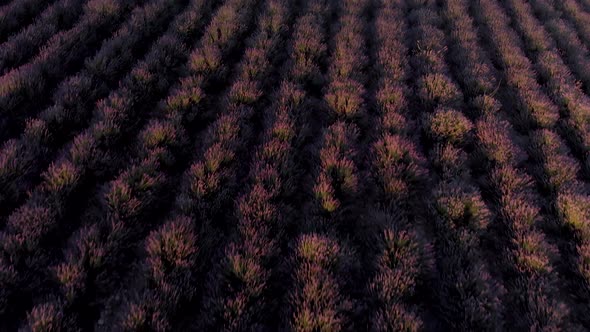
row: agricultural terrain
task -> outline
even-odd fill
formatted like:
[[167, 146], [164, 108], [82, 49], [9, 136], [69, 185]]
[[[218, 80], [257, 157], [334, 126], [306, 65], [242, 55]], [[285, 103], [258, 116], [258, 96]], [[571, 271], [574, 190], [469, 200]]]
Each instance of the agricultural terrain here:
[[590, 331], [590, 0], [0, 0], [0, 331]]

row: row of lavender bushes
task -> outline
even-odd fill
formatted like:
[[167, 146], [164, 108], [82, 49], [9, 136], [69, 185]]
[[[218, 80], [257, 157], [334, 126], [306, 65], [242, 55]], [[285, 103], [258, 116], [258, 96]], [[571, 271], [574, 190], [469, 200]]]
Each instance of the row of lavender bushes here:
[[[154, 44], [146, 55], [119, 84], [119, 88], [113, 91], [97, 105], [95, 117], [91, 125], [72, 140], [43, 174], [41, 183], [33, 190], [28, 200], [8, 218], [8, 222], [2, 234], [4, 241], [2, 256], [3, 269], [9, 271], [11, 277], [3, 280], [3, 300], [14, 299], [34, 290], [40, 280], [44, 280], [48, 265], [54, 263], [52, 258], [71, 232], [77, 228], [76, 205], [81, 202], [76, 198], [78, 193], [86, 192], [102, 176], [115, 173], [121, 165], [125, 151], [119, 149], [141, 123], [136, 121], [136, 116], [147, 111], [147, 107], [157, 101], [159, 96], [166, 92], [176, 75], [179, 67], [188, 57], [188, 49], [201, 28], [210, 4], [199, 0], [192, 2], [190, 8], [176, 24]], [[36, 257], [36, 261], [29, 258]]]
[[0, 46], [0, 74], [4, 74], [15, 67], [20, 66], [28, 60], [39, 51], [40, 47], [54, 35], [60, 31], [71, 28], [81, 16], [85, 4], [84, 0], [59, 0], [52, 4], [37, 17], [34, 22], [21, 30], [17, 33], [12, 35], [4, 42]]
[[[589, 308], [590, 282], [588, 275], [588, 268], [584, 262], [590, 257], [587, 247], [588, 243], [587, 233], [589, 212], [588, 199], [588, 191], [581, 175], [581, 170], [584, 166], [586, 153], [582, 154], [582, 159], [576, 160], [567, 145], [559, 134], [559, 128], [551, 130], [547, 129], [533, 132], [531, 139], [530, 154], [537, 165], [535, 177], [539, 186], [547, 196], [548, 211], [557, 231], [555, 237], [563, 255], [567, 258], [564, 264], [569, 281], [569, 292], [575, 301], [576, 317], [587, 328], [590, 321], [585, 314]], [[590, 99], [582, 93], [574, 78], [562, 60], [550, 34], [534, 14], [534, 7], [541, 11], [548, 12], [555, 9], [547, 4], [534, 2], [530, 5], [509, 1], [508, 8], [519, 29], [527, 46], [539, 45], [532, 51], [532, 58], [536, 59], [542, 79], [547, 81], [546, 86], [549, 94], [562, 109], [563, 127], [565, 136], [572, 132], [570, 126], [576, 120], [590, 119]]]
[[[119, 80], [130, 70], [136, 58], [141, 56], [147, 50], [150, 40], [154, 39], [167, 28], [169, 20], [182, 9], [182, 2], [166, 1], [153, 1], [134, 10], [129, 18], [113, 36], [105, 42], [95, 55], [85, 61], [84, 68], [77, 74], [66, 79], [57, 89], [52, 98], [52, 105], [39, 113], [37, 117], [27, 119], [25, 128], [18, 138], [7, 140], [0, 149], [0, 186], [2, 190], [0, 197], [1, 208], [0, 215], [5, 216], [21, 201], [26, 192], [32, 189], [39, 181], [40, 172], [55, 158], [58, 151], [76, 135], [98, 120], [98, 112], [93, 112], [96, 103], [118, 87]], [[185, 23], [180, 18], [171, 24], [181, 27]]]
[[[202, 330], [248, 330], [258, 319], [256, 307], [249, 307], [256, 288], [250, 289], [257, 280], [246, 261], [223, 251], [226, 231], [238, 225], [231, 225], [235, 216], [225, 213], [233, 204], [232, 199], [238, 192], [238, 164], [248, 160], [245, 151], [253, 133], [251, 128], [259, 115], [254, 110], [262, 105], [261, 90], [268, 85], [280, 48], [284, 42], [285, 27], [293, 10], [294, 1], [266, 1], [259, 16], [256, 29], [246, 43], [245, 55], [237, 66], [231, 85], [224, 94], [220, 103], [220, 111], [205, 131], [205, 139], [199, 145], [194, 159], [182, 176], [185, 180], [176, 198], [176, 205], [168, 219], [163, 225], [149, 235], [145, 249], [148, 254], [144, 264], [148, 281], [137, 300], [130, 303], [122, 325], [134, 330], [141, 326], [155, 327], [166, 323], [168, 329], [175, 325], [182, 326], [183, 313], [194, 317], [183, 324]], [[204, 53], [192, 59], [194, 68], [210, 68], [206, 60], [210, 53]], [[183, 304], [194, 308], [190, 313], [183, 310]], [[237, 2], [232, 9], [238, 13], [240, 6]], [[169, 269], [163, 269], [164, 261], [171, 265]], [[217, 264], [211, 261], [212, 257], [219, 257]], [[174, 251], [163, 250], [165, 245]], [[167, 241], [169, 237], [174, 237], [174, 242]]]
[[[359, 131], [358, 120], [364, 117], [364, 75], [366, 71], [367, 51], [364, 39], [368, 1], [327, 2], [317, 16], [315, 22], [317, 31], [323, 28], [328, 34], [323, 41], [325, 53], [328, 57], [325, 68], [317, 67], [318, 87], [322, 89], [322, 100], [317, 104], [314, 118], [319, 122], [310, 125], [318, 138], [310, 143], [308, 167], [310, 172], [308, 187], [302, 188], [306, 193], [301, 221], [289, 246], [289, 257], [285, 267], [289, 272], [288, 294], [284, 300], [285, 305], [282, 326], [294, 331], [341, 330], [353, 327], [352, 314], [353, 304], [347, 290], [354, 279], [351, 273], [356, 262], [350, 245], [339, 237], [339, 231], [346, 230], [346, 213], [351, 212], [352, 202], [358, 193], [357, 142]], [[337, 17], [333, 22], [327, 21], [320, 13], [326, 15], [333, 11]]]
[[21, 1], [13, 1], [0, 7], [0, 42], [4, 42], [10, 35], [27, 25], [29, 23], [41, 12], [48, 6], [51, 5], [52, 1], [28, 0], [23, 0]]
[[[523, 164], [526, 155], [534, 156], [531, 152], [517, 146], [517, 135], [506, 121], [500, 120], [478, 126], [478, 136], [482, 138], [490, 136], [489, 140], [482, 139], [482, 151], [487, 160], [488, 176], [487, 184], [493, 191], [493, 198], [496, 203], [501, 224], [506, 230], [498, 229], [495, 234], [507, 236], [511, 245], [511, 255], [504, 258], [517, 270], [513, 271], [504, 271], [509, 295], [508, 299], [511, 309], [506, 315], [508, 323], [525, 328], [536, 328], [557, 329], [569, 326], [569, 306], [560, 297], [560, 275], [555, 267], [555, 248], [543, 232], [542, 222], [545, 218], [541, 205], [544, 199], [538, 195], [531, 176]], [[498, 52], [498, 57], [493, 59], [507, 68], [503, 73], [507, 91], [504, 97], [504, 107], [515, 107], [519, 113], [515, 114], [508, 113], [508, 121], [533, 144], [537, 133], [547, 132], [558, 124], [559, 116], [559, 109], [536, 81], [533, 63], [526, 56], [518, 35], [511, 29], [508, 18], [498, 3], [483, 1], [471, 9], [476, 13], [476, 20], [481, 23], [484, 40], [489, 43], [491, 51]], [[522, 121], [523, 118], [538, 119], [534, 121]]]
[[380, 1], [375, 4], [374, 39], [375, 66], [373, 74], [379, 78], [375, 88], [375, 114], [374, 133], [371, 138], [372, 145], [367, 158], [368, 166], [366, 179], [373, 181], [366, 185], [372, 198], [365, 222], [361, 223], [357, 236], [366, 249], [368, 277], [364, 297], [367, 306], [365, 317], [369, 329], [373, 331], [417, 331], [425, 328], [424, 318], [428, 309], [424, 304], [427, 300], [421, 292], [427, 288], [432, 274], [432, 248], [426, 237], [417, 215], [421, 207], [419, 197], [426, 188], [425, 181], [427, 177], [426, 160], [417, 147], [419, 143], [416, 133], [417, 123], [409, 110], [411, 89], [406, 85], [410, 78], [409, 51], [405, 41], [409, 31], [405, 8], [401, 1]]
[[11, 70], [0, 77], [0, 141], [11, 137], [20, 131], [27, 117], [36, 115], [39, 110], [43, 109], [54, 87], [69, 74], [78, 70], [83, 64], [85, 59], [93, 54], [104, 39], [111, 35], [120, 25], [134, 7], [139, 6], [143, 2], [124, 1], [92, 0], [85, 5], [83, 17], [70, 29], [58, 32], [46, 43], [35, 57], [25, 64]]
[[[61, 285], [62, 299], [66, 299], [66, 309], [75, 302], [84, 303], [87, 296], [107, 297], [119, 287], [120, 279], [113, 273], [125, 274], [127, 264], [131, 258], [129, 243], [136, 243], [151, 226], [139, 221], [161, 208], [165, 192], [171, 189], [172, 179], [169, 175], [187, 145], [187, 126], [203, 117], [201, 104], [205, 98], [204, 89], [214, 78], [227, 79], [229, 54], [247, 30], [256, 1], [237, 1], [226, 2], [216, 10], [199, 43], [187, 58], [188, 73], [171, 93], [139, 134], [135, 141], [139, 143], [135, 158], [117, 178], [106, 184], [94, 221], [84, 226], [73, 238], [75, 245], [67, 249], [65, 260], [57, 266], [57, 279]], [[140, 329], [142, 323], [157, 329], [166, 328], [167, 317], [148, 317], [142, 322], [132, 313], [123, 326], [132, 329]], [[194, 65], [196, 59], [213, 52], [218, 55], [217, 63], [210, 62], [206, 69]], [[211, 4], [200, 2], [190, 9], [195, 14], [202, 15], [202, 6]], [[162, 298], [163, 304], [173, 305], [174, 298]], [[82, 257], [87, 257], [96, 264], [88, 264]], [[65, 310], [62, 301], [59, 311]], [[43, 308], [48, 304], [42, 304], [36, 308]], [[102, 294], [96, 294], [95, 290], [101, 290]], [[94, 248], [103, 248], [98, 253]], [[173, 309], [165, 306], [161, 310]], [[100, 257], [112, 257], [104, 260]]]

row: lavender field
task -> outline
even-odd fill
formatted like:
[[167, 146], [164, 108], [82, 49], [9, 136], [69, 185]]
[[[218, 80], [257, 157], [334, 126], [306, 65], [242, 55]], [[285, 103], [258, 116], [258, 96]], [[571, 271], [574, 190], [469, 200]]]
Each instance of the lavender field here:
[[0, 0], [0, 331], [590, 331], [590, 0]]

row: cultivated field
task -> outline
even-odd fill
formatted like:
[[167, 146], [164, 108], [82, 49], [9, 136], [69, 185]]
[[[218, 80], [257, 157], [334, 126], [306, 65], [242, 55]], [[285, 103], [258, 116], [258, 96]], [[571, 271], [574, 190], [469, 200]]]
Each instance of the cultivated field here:
[[0, 331], [590, 331], [590, 0], [0, 0]]

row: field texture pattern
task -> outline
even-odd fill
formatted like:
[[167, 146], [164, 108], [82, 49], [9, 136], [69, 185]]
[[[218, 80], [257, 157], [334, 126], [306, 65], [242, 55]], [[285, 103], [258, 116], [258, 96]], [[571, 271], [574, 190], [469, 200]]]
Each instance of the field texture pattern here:
[[63, 331], [311, 331], [590, 331], [590, 0], [0, 0], [0, 331], [58, 332]]

